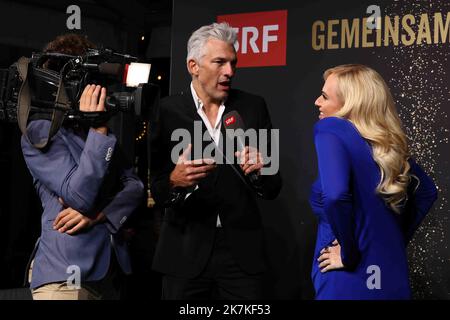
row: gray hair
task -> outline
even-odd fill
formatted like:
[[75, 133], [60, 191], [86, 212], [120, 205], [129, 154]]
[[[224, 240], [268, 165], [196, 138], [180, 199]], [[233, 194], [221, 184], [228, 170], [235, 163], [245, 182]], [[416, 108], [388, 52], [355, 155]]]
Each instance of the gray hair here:
[[231, 28], [228, 23], [224, 22], [220, 23], [213, 23], [209, 25], [203, 26], [193, 32], [191, 36], [188, 41], [187, 48], [187, 56], [186, 61], [193, 59], [198, 62], [199, 62], [203, 55], [203, 49], [207, 41], [212, 38], [220, 40], [230, 44], [234, 45], [237, 39], [236, 31]]

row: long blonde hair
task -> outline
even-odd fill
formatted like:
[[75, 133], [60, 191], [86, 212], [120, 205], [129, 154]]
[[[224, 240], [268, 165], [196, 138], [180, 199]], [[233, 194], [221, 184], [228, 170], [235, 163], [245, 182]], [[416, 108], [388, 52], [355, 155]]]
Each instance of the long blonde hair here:
[[325, 81], [332, 74], [337, 78], [339, 99], [344, 102], [343, 106], [334, 116], [350, 120], [358, 130], [362, 137], [369, 141], [372, 147], [374, 159], [381, 171], [381, 178], [376, 190], [395, 213], [400, 213], [399, 207], [406, 197], [410, 177], [408, 173], [410, 169], [408, 161], [409, 153], [406, 136], [402, 128], [391, 93], [382, 77], [374, 70], [364, 65], [352, 64], [338, 66], [325, 71], [324, 76]]

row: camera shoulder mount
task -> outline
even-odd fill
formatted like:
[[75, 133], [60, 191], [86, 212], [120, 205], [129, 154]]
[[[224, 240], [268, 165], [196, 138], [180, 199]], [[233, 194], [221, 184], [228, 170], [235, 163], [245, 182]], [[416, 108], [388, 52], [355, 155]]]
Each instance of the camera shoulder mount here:
[[30, 140], [27, 134], [27, 126], [31, 105], [31, 91], [29, 81], [30, 58], [22, 57], [17, 61], [17, 67], [22, 83], [18, 94], [17, 117], [19, 127], [22, 133], [36, 148], [41, 149], [47, 146], [48, 143], [60, 128], [63, 122], [66, 112], [71, 109], [70, 106], [70, 102], [67, 96], [63, 82], [63, 77], [60, 77], [58, 88], [55, 100], [55, 107], [53, 110], [51, 122], [47, 138], [35, 143]]

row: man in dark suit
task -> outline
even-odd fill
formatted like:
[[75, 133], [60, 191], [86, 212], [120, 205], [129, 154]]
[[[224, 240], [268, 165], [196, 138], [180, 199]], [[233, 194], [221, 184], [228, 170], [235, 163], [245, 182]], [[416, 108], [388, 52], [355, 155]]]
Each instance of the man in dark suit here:
[[[154, 269], [163, 273], [163, 299], [257, 299], [262, 297], [261, 282], [264, 270], [263, 251], [263, 234], [261, 219], [256, 200], [257, 196], [267, 199], [275, 199], [281, 188], [280, 174], [264, 175], [264, 160], [261, 153], [255, 146], [248, 146], [237, 152], [224, 149], [230, 145], [223, 142], [228, 139], [223, 123], [223, 115], [233, 110], [240, 114], [248, 129], [272, 129], [270, 117], [263, 98], [231, 88], [231, 81], [235, 73], [237, 59], [234, 45], [237, 35], [227, 23], [216, 23], [200, 28], [193, 33], [188, 42], [187, 67], [192, 77], [192, 82], [188, 91], [161, 100], [158, 117], [152, 127], [152, 148], [151, 189], [157, 204], [165, 207], [160, 237], [153, 264]], [[179, 157], [177, 136], [181, 133], [187, 133], [191, 138], [188, 145]], [[203, 154], [212, 144], [215, 151], [215, 161], [209, 156], [197, 156], [195, 151], [201, 150]], [[271, 139], [265, 142], [270, 149]], [[194, 160], [190, 160], [190, 153], [194, 153]], [[201, 134], [195, 132], [201, 127]]]

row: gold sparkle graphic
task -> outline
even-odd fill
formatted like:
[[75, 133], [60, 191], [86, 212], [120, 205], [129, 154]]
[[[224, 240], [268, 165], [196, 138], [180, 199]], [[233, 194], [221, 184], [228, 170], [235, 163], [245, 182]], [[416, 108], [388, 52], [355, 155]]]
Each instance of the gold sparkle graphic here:
[[[384, 62], [386, 67], [392, 74], [391, 79], [386, 79], [393, 95], [408, 138], [411, 154], [416, 160], [433, 179], [438, 187], [439, 197], [432, 210], [424, 220], [408, 248], [411, 284], [414, 298], [418, 299], [444, 297], [450, 295], [449, 289], [450, 282], [449, 275], [450, 255], [448, 246], [450, 226], [449, 213], [449, 143], [449, 128], [448, 114], [450, 109], [449, 70], [448, 58], [450, 53], [448, 39], [447, 43], [428, 45], [424, 43], [407, 46], [392, 46], [392, 53], [386, 56], [377, 51], [372, 52]], [[415, 0], [411, 1], [397, 0], [382, 9], [387, 16], [411, 14], [417, 17], [426, 12], [431, 16], [435, 12], [442, 12], [446, 16], [450, 9], [450, 1], [435, 1]]]

